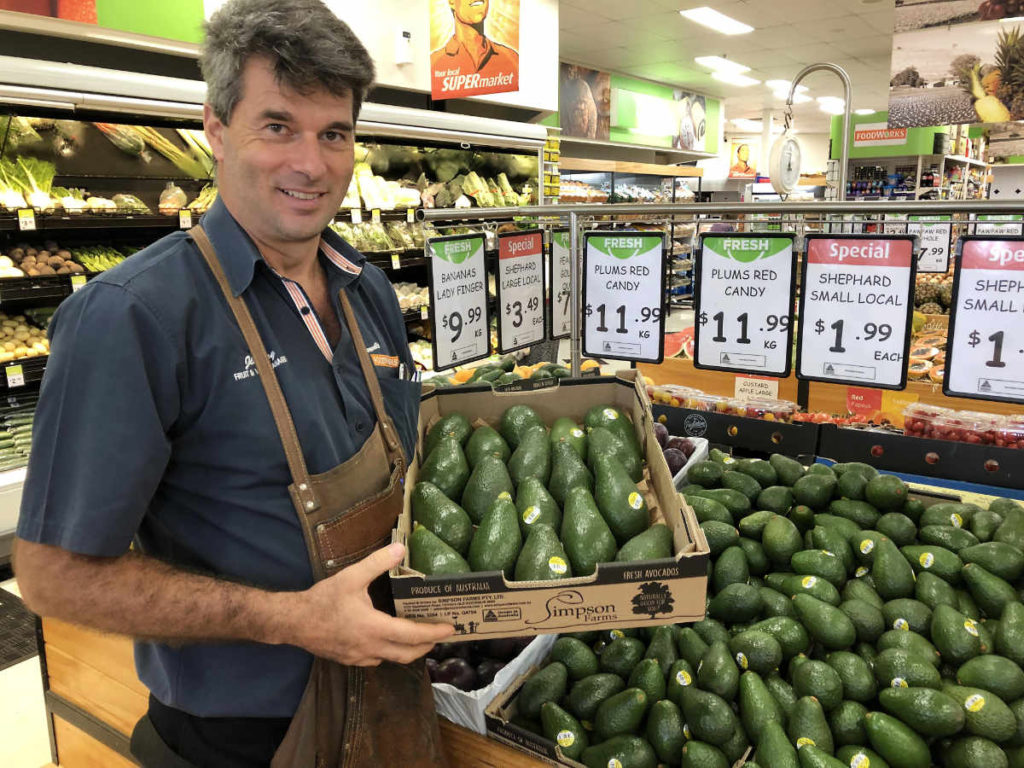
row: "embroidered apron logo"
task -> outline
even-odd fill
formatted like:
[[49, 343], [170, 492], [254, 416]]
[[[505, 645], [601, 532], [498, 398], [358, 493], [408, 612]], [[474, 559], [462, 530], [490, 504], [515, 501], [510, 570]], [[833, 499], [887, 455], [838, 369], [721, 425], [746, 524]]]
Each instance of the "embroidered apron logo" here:
[[[254, 378], [258, 378], [259, 374], [256, 368], [255, 362], [252, 355], [245, 355], [243, 362], [243, 369], [233, 374], [233, 380], [238, 381]], [[268, 357], [274, 369], [289, 362], [286, 355], [279, 355], [274, 351], [269, 351]]]

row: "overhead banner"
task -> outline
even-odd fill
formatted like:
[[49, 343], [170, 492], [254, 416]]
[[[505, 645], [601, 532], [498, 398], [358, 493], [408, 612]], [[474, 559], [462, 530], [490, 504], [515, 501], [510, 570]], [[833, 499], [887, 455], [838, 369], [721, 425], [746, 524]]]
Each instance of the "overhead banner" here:
[[519, 40], [520, 0], [431, 0], [430, 23], [431, 59], [431, 97], [436, 100], [519, 91]]
[[999, 68], [1005, 62], [1016, 63], [1021, 56], [1024, 25], [1012, 19], [1020, 14], [1016, 4], [986, 0], [958, 0], [954, 2], [896, 2], [887, 126], [896, 128], [974, 123], [1000, 123], [1024, 119], [1024, 82], [1016, 65], [1003, 72]]

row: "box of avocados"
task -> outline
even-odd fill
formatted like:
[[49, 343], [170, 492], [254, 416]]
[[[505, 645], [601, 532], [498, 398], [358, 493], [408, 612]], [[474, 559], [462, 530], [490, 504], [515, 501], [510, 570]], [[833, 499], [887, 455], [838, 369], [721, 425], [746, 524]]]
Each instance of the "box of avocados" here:
[[[485, 388], [425, 390], [421, 404], [417, 452], [405, 481], [405, 506], [392, 537], [408, 546], [405, 561], [390, 572], [396, 615], [424, 622], [450, 622], [456, 627], [455, 641], [697, 621], [704, 617], [709, 548], [692, 510], [678, 493], [654, 433], [650, 402], [636, 371], [628, 370], [611, 377], [556, 380], [544, 388], [508, 393]], [[450, 434], [430, 430], [441, 421], [455, 424]], [[582, 473], [590, 477], [591, 489], [580, 488]], [[536, 455], [551, 465], [537, 469]], [[583, 457], [590, 455], [593, 475]]]

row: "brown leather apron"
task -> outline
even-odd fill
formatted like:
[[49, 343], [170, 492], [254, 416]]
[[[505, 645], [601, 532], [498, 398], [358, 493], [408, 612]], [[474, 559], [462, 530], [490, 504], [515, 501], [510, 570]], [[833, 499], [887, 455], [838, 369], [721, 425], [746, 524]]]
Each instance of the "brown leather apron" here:
[[[384, 405], [382, 393], [353, 311], [343, 289], [338, 296], [377, 418], [377, 426], [358, 453], [343, 463], [321, 474], [309, 474], [291, 415], [266, 350], [244, 300], [233, 295], [214, 249], [200, 225], [189, 231], [214, 274], [234, 314], [253, 357], [283, 445], [292, 478], [289, 491], [301, 525], [315, 581], [326, 578], [387, 545], [403, 506], [405, 463], [400, 437]], [[315, 657], [307, 686], [287, 732], [272, 761], [270, 768], [378, 768], [382, 766], [412, 768], [445, 766], [430, 683], [422, 659], [408, 665], [383, 662], [379, 667], [351, 667]], [[376, 609], [394, 613], [387, 573], [370, 584], [369, 594]]]

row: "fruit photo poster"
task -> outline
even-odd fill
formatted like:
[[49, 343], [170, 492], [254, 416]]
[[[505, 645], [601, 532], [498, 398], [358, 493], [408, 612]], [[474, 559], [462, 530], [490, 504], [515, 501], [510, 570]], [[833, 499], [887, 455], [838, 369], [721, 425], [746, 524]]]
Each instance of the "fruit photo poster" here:
[[430, 50], [431, 96], [435, 100], [519, 91], [519, 48], [520, 0], [431, 0], [430, 15]]
[[889, 100], [888, 127], [897, 128], [973, 123], [988, 124], [1024, 120], [1024, 22], [1016, 19], [1024, 15], [1024, 0], [896, 0]]
[[608, 140], [610, 136], [611, 82], [610, 73], [562, 62], [560, 66], [559, 97], [559, 118], [562, 135], [581, 138]]

